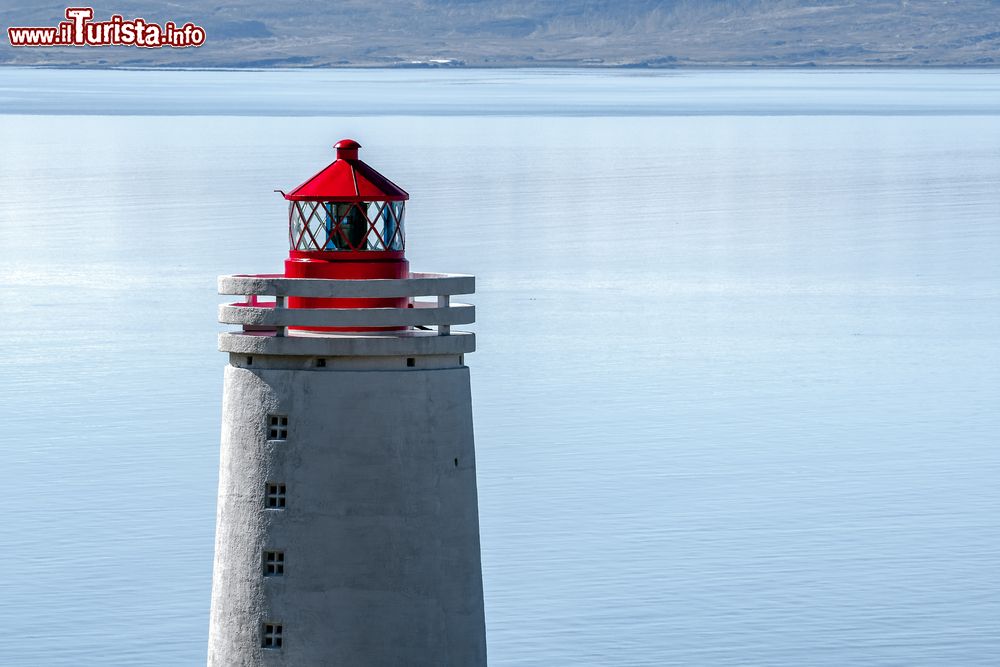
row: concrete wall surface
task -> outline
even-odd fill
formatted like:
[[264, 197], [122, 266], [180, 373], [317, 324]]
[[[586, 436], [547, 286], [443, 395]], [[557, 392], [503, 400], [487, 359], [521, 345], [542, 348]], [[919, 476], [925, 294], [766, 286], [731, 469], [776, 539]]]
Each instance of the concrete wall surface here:
[[[268, 368], [264, 366], [226, 367], [216, 545], [208, 660], [209, 665], [398, 665], [486, 665], [486, 654], [475, 464], [469, 371], [465, 366], [430, 369], [357, 370]], [[264, 551], [282, 551], [284, 572], [281, 576], [265, 576]], [[281, 648], [263, 648], [263, 623], [282, 625]], [[266, 507], [267, 484], [285, 484], [284, 507]], [[287, 416], [287, 440], [269, 439], [270, 417]]]

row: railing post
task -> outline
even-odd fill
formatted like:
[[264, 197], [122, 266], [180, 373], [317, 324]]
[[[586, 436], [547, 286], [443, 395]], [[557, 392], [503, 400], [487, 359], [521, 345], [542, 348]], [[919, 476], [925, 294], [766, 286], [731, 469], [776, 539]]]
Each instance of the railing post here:
[[[275, 300], [275, 309], [282, 309], [286, 307], [286, 297], [283, 295], [276, 295]], [[287, 332], [287, 326], [276, 326], [276, 336], [281, 337], [286, 336]]]
[[[446, 308], [450, 307], [450, 295], [439, 295], [437, 298], [437, 304], [438, 308]], [[438, 334], [441, 335], [450, 335], [450, 325], [444, 325], [442, 324], [437, 326]]]

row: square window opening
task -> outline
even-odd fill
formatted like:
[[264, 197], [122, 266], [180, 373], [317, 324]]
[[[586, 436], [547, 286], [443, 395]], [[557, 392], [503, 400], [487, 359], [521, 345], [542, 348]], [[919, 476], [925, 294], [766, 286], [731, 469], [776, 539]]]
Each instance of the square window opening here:
[[269, 550], [264, 552], [264, 577], [284, 576], [284, 551], [273, 551]]
[[283, 645], [283, 625], [276, 623], [264, 623], [262, 629], [262, 647], [268, 649], [280, 649]]
[[288, 436], [288, 417], [285, 415], [269, 415], [268, 439], [273, 440], [286, 440]]
[[283, 509], [286, 505], [286, 486], [284, 483], [270, 482], [266, 482], [266, 507], [270, 509]]

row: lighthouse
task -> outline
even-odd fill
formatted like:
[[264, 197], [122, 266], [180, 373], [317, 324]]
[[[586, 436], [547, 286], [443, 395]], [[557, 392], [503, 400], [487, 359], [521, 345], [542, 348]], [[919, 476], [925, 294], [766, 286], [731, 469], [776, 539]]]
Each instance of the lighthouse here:
[[474, 307], [451, 299], [474, 291], [473, 276], [410, 272], [405, 255], [405, 205], [410, 195], [360, 159], [358, 142], [342, 139], [333, 162], [284, 196], [288, 203], [289, 251], [282, 274], [244, 274], [219, 277], [219, 293], [240, 298], [219, 308], [219, 321], [235, 328], [219, 335], [219, 349], [228, 355], [224, 384], [217, 521], [208, 654], [208, 665], [376, 666], [381, 665], [485, 666], [486, 651], [470, 377], [464, 356], [475, 349], [475, 335], [452, 327], [474, 322]]

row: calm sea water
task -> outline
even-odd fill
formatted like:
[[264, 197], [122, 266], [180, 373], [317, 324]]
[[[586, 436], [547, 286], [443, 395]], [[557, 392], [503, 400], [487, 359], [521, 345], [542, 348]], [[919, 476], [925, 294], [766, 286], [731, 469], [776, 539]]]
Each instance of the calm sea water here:
[[0, 665], [194, 665], [205, 660], [212, 559], [223, 355], [215, 350], [217, 274], [278, 271], [286, 251], [285, 206], [273, 189], [294, 187], [333, 158], [329, 145], [347, 135], [364, 144], [362, 157], [409, 190], [408, 251], [414, 270], [476, 273], [479, 351], [472, 356], [489, 648], [492, 665], [997, 665], [1000, 643], [1000, 71], [567, 72], [524, 71], [97, 72], [0, 69], [0, 439], [4, 461]]

